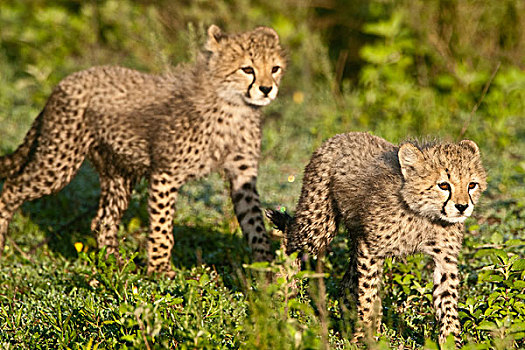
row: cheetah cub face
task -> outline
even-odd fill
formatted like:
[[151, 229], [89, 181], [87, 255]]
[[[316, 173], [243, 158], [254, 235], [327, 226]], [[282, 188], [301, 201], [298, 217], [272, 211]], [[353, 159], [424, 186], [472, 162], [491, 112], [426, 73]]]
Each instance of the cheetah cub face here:
[[454, 223], [461, 223], [472, 214], [475, 205], [486, 186], [486, 175], [482, 166], [479, 150], [475, 143], [467, 139], [457, 144], [438, 145], [419, 148], [410, 143], [403, 144], [400, 148], [398, 154], [401, 171], [405, 181], [401, 193], [404, 200], [412, 210], [430, 219]]
[[211, 53], [210, 62], [210, 71], [215, 75], [214, 80], [218, 82], [215, 88], [219, 96], [229, 102], [236, 105], [265, 106], [272, 102], [277, 96], [279, 85], [286, 63], [283, 50], [279, 44], [279, 37], [273, 29], [266, 27], [260, 27], [252, 31], [236, 35], [224, 35], [217, 26], [212, 25], [208, 30], [208, 40], [205, 48]]

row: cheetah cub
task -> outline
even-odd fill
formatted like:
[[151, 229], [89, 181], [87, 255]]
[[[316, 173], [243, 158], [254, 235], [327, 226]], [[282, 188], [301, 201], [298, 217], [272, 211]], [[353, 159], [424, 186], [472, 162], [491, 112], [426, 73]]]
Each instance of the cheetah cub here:
[[224, 172], [229, 181], [235, 213], [256, 260], [271, 260], [269, 240], [264, 227], [256, 185], [261, 139], [261, 107], [270, 104], [276, 97], [286, 61], [275, 30], [265, 27], [234, 35], [226, 35], [216, 25], [208, 28], [206, 46], [193, 66], [183, 64], [167, 75], [155, 76], [120, 67], [96, 67], [70, 75], [58, 84], [20, 146], [13, 154], [0, 158], [0, 178], [6, 178], [0, 198], [0, 255], [3, 248], [8, 224], [14, 212], [23, 202], [59, 191], [69, 182], [87, 157], [100, 175], [101, 192], [98, 211], [90, 226], [97, 234], [98, 245], [107, 247], [107, 253], [118, 252], [117, 230], [123, 213], [127, 208], [134, 185], [143, 176], [149, 181], [148, 200], [150, 227], [148, 242], [148, 272], [163, 272], [173, 276], [170, 260], [174, 241], [172, 229], [175, 202], [180, 187], [190, 179], [201, 177], [215, 170]]
[[460, 329], [457, 306], [459, 280], [458, 275], [457, 256], [461, 247], [465, 219], [471, 215], [475, 204], [486, 187], [486, 176], [482, 164], [478, 147], [473, 141], [464, 140], [456, 144], [421, 144], [409, 142], [396, 146], [381, 138], [365, 133], [349, 133], [335, 136], [324, 143], [313, 155], [305, 170], [302, 190], [294, 219], [277, 211], [268, 210], [267, 215], [279, 229], [285, 232], [287, 253], [302, 251], [316, 254], [324, 250], [337, 232], [338, 223], [344, 223], [351, 238], [350, 264], [342, 283], [342, 289], [356, 304], [358, 316], [358, 327], [355, 334], [356, 340], [380, 328], [381, 305], [378, 293], [385, 258], [422, 252], [431, 256], [435, 265], [433, 298], [436, 316], [440, 326], [439, 342], [443, 343], [449, 334], [459, 335]]

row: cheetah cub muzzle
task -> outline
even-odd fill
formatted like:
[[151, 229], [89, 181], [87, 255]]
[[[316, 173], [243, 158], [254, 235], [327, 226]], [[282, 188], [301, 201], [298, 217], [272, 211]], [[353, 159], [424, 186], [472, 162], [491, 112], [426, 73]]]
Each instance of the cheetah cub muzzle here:
[[99, 207], [91, 226], [96, 233], [98, 245], [107, 247], [107, 253], [118, 253], [117, 231], [123, 212], [127, 209], [133, 187], [139, 179], [145, 178], [149, 181], [148, 204], [150, 231], [148, 239], [148, 272], [161, 272], [173, 275], [171, 267], [171, 250], [174, 244], [172, 229], [174, 207], [179, 189], [188, 180], [201, 177], [215, 170], [223, 172], [229, 181], [236, 216], [256, 260], [270, 260], [271, 256], [269, 240], [264, 227], [256, 183], [261, 141], [261, 107], [267, 105], [276, 98], [286, 61], [277, 34], [272, 28], [262, 27], [241, 34], [227, 35], [213, 24], [209, 29], [206, 46], [193, 65], [183, 65], [164, 75], [151, 75], [120, 67], [96, 67], [70, 75], [57, 85], [27, 134], [23, 143], [14, 153], [0, 158], [0, 179], [5, 178], [0, 199], [0, 255], [3, 251], [9, 220], [22, 203], [58, 191], [69, 183], [87, 156], [99, 175], [101, 188]]
[[349, 133], [335, 136], [324, 143], [313, 155], [305, 169], [302, 189], [295, 218], [269, 209], [266, 214], [285, 235], [287, 253], [301, 250], [315, 255], [326, 249], [336, 233], [339, 223], [345, 224], [352, 243], [350, 250], [350, 263], [342, 283], [342, 291], [356, 305], [358, 321], [353, 340], [370, 336], [379, 329], [381, 316], [381, 303], [378, 292], [381, 280], [384, 258], [391, 256], [400, 256], [420, 252], [430, 255], [435, 265], [433, 277], [434, 285], [433, 295], [435, 311], [440, 329], [439, 343], [443, 343], [449, 334], [459, 335], [460, 329], [457, 307], [459, 281], [457, 259], [462, 243], [465, 219], [471, 215], [474, 207], [486, 186], [486, 176], [482, 164], [478, 147], [473, 141], [464, 140], [456, 144], [421, 144], [409, 142], [396, 146], [378, 137], [365, 133]]

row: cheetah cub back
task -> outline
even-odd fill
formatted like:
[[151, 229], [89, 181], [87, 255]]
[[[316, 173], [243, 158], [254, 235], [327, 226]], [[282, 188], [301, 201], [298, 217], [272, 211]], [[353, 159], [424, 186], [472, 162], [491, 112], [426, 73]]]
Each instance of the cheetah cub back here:
[[385, 258], [421, 252], [431, 256], [435, 265], [434, 274], [434, 306], [440, 329], [439, 341], [443, 343], [449, 334], [458, 335], [460, 330], [457, 307], [459, 281], [457, 263], [457, 257], [462, 244], [464, 220], [472, 214], [473, 209], [486, 185], [486, 176], [482, 164], [478, 147], [473, 141], [465, 140], [455, 144], [420, 144], [412, 141], [396, 146], [378, 137], [365, 133], [349, 133], [335, 136], [327, 141], [315, 152], [305, 169], [303, 185], [295, 216], [291, 217], [269, 209], [267, 215], [279, 229], [285, 232], [287, 252], [304, 251], [315, 254], [324, 250], [336, 234], [339, 223], [345, 224], [351, 239], [350, 264], [342, 282], [342, 290], [356, 305], [358, 317], [358, 326], [354, 335], [355, 339], [370, 335], [380, 327], [381, 304], [378, 292]]
[[204, 49], [194, 65], [183, 65], [166, 75], [152, 75], [120, 67], [96, 67], [70, 75], [61, 81], [54, 90], [20, 146], [13, 154], [0, 157], [0, 179], [5, 179], [0, 197], [0, 256], [3, 249], [9, 222], [14, 212], [26, 201], [59, 191], [71, 180], [87, 157], [99, 174], [101, 189], [99, 207], [91, 226], [97, 234], [98, 245], [107, 247], [107, 253], [118, 253], [118, 228], [123, 212], [127, 209], [134, 184], [143, 176], [149, 181], [148, 204], [150, 231], [148, 239], [148, 272], [162, 272], [172, 275], [171, 250], [174, 245], [172, 229], [174, 207], [179, 189], [187, 181], [220, 169], [229, 180], [234, 209], [244, 235], [252, 249], [254, 260], [269, 260], [271, 256], [269, 241], [264, 227], [256, 185], [261, 139], [261, 107], [270, 104], [276, 97], [286, 61], [276, 31], [263, 26], [244, 33], [227, 35], [213, 24], [208, 30], [208, 38]]

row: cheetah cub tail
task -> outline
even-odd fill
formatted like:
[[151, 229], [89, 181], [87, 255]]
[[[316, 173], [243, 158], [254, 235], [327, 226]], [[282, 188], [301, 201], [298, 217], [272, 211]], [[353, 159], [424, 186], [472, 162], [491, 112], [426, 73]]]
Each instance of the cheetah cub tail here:
[[271, 209], [266, 209], [265, 212], [266, 217], [275, 225], [275, 228], [282, 232], [286, 235], [286, 233], [293, 220], [293, 219], [288, 213], [275, 210]]
[[36, 146], [37, 139], [40, 133], [41, 126], [43, 115], [42, 111], [35, 120], [30, 130], [26, 135], [22, 144], [11, 154], [0, 156], [0, 180], [5, 179], [20, 171], [20, 169], [24, 167]]

